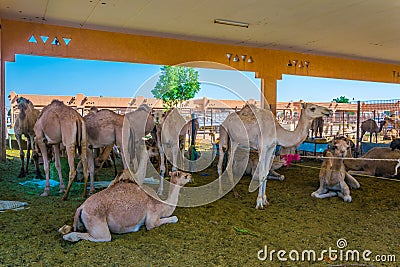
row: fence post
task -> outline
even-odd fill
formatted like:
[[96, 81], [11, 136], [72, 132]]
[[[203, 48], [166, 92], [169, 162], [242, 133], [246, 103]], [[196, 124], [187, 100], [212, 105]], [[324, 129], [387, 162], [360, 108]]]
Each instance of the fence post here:
[[359, 140], [360, 136], [359, 137], [360, 129], [360, 101], [357, 101], [357, 119], [356, 121], [357, 125], [356, 130], [357, 128], [356, 137], [356, 150], [354, 154], [355, 157], [359, 157], [357, 156], [360, 155], [360, 141], [362, 140]]

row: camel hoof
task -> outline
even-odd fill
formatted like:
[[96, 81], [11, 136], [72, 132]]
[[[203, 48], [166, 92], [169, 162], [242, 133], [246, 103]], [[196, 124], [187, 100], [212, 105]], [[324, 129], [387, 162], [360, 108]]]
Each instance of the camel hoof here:
[[318, 198], [319, 194], [317, 192], [313, 192], [312, 194], [311, 192], [311, 197], [314, 197]]
[[256, 209], [261, 210], [265, 209], [263, 208], [265, 207], [261, 204], [257, 204], [256, 207]]
[[60, 188], [59, 193], [64, 193], [65, 191], [65, 189], [64, 188]]
[[345, 202], [351, 202], [352, 201], [352, 197], [350, 196], [344, 196], [343, 199]]
[[76, 233], [76, 232], [73, 232], [69, 233], [63, 236], [63, 239], [70, 242], [76, 242], [80, 240], [77, 236]]
[[60, 228], [59, 228], [58, 232], [62, 234], [63, 235], [65, 235], [71, 232], [72, 231], [72, 227], [68, 225], [64, 225]]
[[42, 197], [46, 197], [49, 196], [49, 190], [45, 190], [40, 196]]

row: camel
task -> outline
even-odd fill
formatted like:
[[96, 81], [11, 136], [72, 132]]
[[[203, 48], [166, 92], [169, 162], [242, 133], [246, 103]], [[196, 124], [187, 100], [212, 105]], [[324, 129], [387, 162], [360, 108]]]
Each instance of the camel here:
[[76, 148], [78, 148], [84, 171], [84, 184], [83, 197], [86, 197], [87, 193], [86, 189], [87, 179], [87, 142], [86, 125], [84, 120], [77, 111], [57, 100], [53, 100], [50, 104], [43, 109], [34, 127], [36, 143], [42, 154], [43, 158], [45, 174], [46, 174], [46, 186], [41, 196], [48, 196], [50, 192], [49, 173], [49, 162], [47, 150], [47, 145], [53, 146], [55, 161], [55, 165], [58, 172], [60, 183], [60, 193], [64, 192], [64, 183], [62, 178], [60, 160], [60, 146], [61, 142], [66, 148], [68, 159], [69, 169], [69, 179], [67, 188], [61, 200], [66, 200], [71, 186], [76, 174], [74, 160]]
[[323, 130], [324, 121], [322, 117], [321, 117], [313, 120], [311, 126], [311, 133], [312, 131], [311, 137], [318, 137], [322, 138]]
[[[30, 151], [32, 148], [32, 157], [34, 161], [36, 169], [36, 177], [42, 177], [39, 167], [38, 160], [38, 156], [35, 149], [35, 139], [34, 126], [39, 116], [40, 112], [39, 110], [35, 109], [31, 101], [23, 97], [19, 97], [16, 101], [18, 105], [19, 113], [18, 117], [16, 119], [14, 127], [15, 136], [17, 141], [20, 152], [21, 166], [20, 172], [18, 178], [25, 177], [28, 173], [30, 157]], [[22, 146], [22, 134], [27, 138], [27, 152], [26, 156], [27, 160], [26, 164], [26, 168], [24, 168], [24, 152]]]
[[[258, 108], [253, 105], [247, 104], [239, 112], [230, 114], [221, 125], [225, 130], [231, 142], [230, 151], [228, 159], [227, 171], [231, 181], [233, 180], [232, 173], [232, 164], [235, 151], [239, 145], [252, 148], [259, 152], [259, 162], [255, 173], [249, 187], [250, 192], [254, 191], [259, 186], [256, 209], [260, 209], [269, 204], [266, 197], [265, 186], [266, 188], [266, 179], [271, 167], [276, 145], [280, 145], [286, 147], [298, 146], [307, 136], [313, 119], [330, 114], [329, 110], [324, 107], [309, 103], [302, 103], [302, 112], [297, 126], [294, 131], [289, 131], [285, 129], [279, 124], [271, 110]], [[223, 139], [223, 134], [220, 138], [218, 170], [221, 180], [221, 173], [224, 154], [228, 141]], [[255, 178], [260, 182], [256, 185]]]
[[[171, 177], [171, 185], [169, 191], [169, 195], [166, 201], [159, 199], [155, 191], [150, 188], [146, 188], [146, 191], [135, 183], [129, 182], [132, 178], [120, 179], [121, 181], [89, 197], [76, 211], [74, 218], [73, 228], [74, 232], [70, 232], [71, 227], [66, 225], [60, 228], [59, 232], [63, 234], [63, 239], [71, 242], [75, 242], [82, 239], [97, 242], [106, 242], [111, 241], [111, 233], [123, 234], [121, 233], [137, 232], [144, 225], [148, 231], [167, 223], [176, 223], [179, 219], [175, 216], [171, 216], [175, 209], [177, 204], [180, 189], [187, 183], [191, 181], [191, 174], [178, 171], [169, 173]], [[128, 171], [124, 171], [123, 175], [130, 175]], [[76, 231], [82, 231], [86, 229], [86, 233]]]
[[[147, 135], [151, 133], [154, 139], [156, 139], [155, 132], [153, 132], [155, 125], [159, 123], [159, 117], [152, 114], [152, 110], [147, 104], [142, 104], [135, 110], [126, 114], [125, 115], [123, 130], [123, 136], [124, 146], [123, 153], [128, 161], [127, 165], [133, 164], [133, 171], [137, 177], [144, 177], [143, 173], [139, 174], [138, 171], [145, 171], [147, 164], [147, 157], [141, 157], [141, 150], [144, 146], [144, 142], [143, 138]], [[139, 168], [139, 166], [143, 166], [143, 168]], [[140, 162], [143, 160], [145, 162]], [[138, 182], [141, 184], [141, 181]]]
[[377, 144], [377, 138], [378, 140], [377, 134], [381, 132], [384, 125], [385, 125], [385, 121], [382, 121], [378, 124], [380, 124], [379, 128], [377, 124], [373, 119], [367, 119], [361, 123], [361, 134], [360, 139], [361, 141], [363, 137], [366, 132], [369, 132], [370, 134], [370, 142], [372, 142], [372, 137], [374, 133], [375, 135], [375, 140]]
[[[389, 147], [375, 147], [370, 150], [360, 158], [352, 159], [345, 159], [344, 162], [349, 174], [356, 175], [380, 176], [387, 177], [393, 177], [395, 172], [395, 168], [398, 161], [396, 160], [400, 159], [400, 150], [393, 150]], [[367, 160], [369, 159], [376, 159], [374, 160]], [[378, 159], [382, 159], [381, 161]]]
[[[165, 148], [170, 149], [172, 154], [172, 171], [176, 171], [179, 165], [184, 165], [184, 150], [186, 138], [186, 133], [188, 133], [188, 128], [193, 126], [192, 125], [191, 121], [186, 122], [186, 120], [182, 117], [177, 108], [173, 108], [175, 109], [170, 110], [160, 118], [159, 112], [156, 116], [156, 120], [160, 122], [156, 125], [157, 133], [157, 142], [158, 148], [160, 155], [160, 184], [158, 190], [158, 194], [161, 195], [163, 194], [163, 182], [166, 169], [165, 164]], [[178, 157], [180, 151], [180, 162], [178, 162]]]
[[[87, 153], [87, 157], [89, 169], [90, 185], [90, 194], [93, 194], [95, 189], [94, 186], [94, 166], [95, 168], [93, 149], [106, 147], [106, 153], [110, 153], [114, 144], [121, 148], [122, 148], [122, 131], [124, 120], [124, 116], [107, 109], [103, 109], [96, 112], [89, 112], [84, 118], [86, 124], [87, 132], [87, 140], [88, 146]], [[126, 163], [124, 159], [124, 155], [122, 152], [122, 161], [125, 169], [127, 169]]]
[[312, 197], [321, 198], [326, 198], [335, 196], [339, 196], [341, 198], [346, 202], [351, 202], [352, 200], [349, 187], [345, 180], [347, 180], [351, 187], [356, 188], [361, 187], [356, 179], [346, 172], [345, 166], [343, 162], [344, 157], [347, 155], [350, 148], [350, 142], [343, 139], [337, 139], [333, 141], [333, 153], [328, 149], [324, 151], [324, 157], [337, 157], [335, 158], [325, 158], [321, 166], [319, 176], [320, 184], [319, 189], [311, 194]]

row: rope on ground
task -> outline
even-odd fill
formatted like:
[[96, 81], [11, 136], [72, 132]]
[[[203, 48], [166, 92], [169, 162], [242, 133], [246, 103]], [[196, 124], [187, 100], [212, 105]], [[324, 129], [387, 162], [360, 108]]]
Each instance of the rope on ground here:
[[333, 157], [315, 156], [299, 156], [302, 158], [320, 159], [328, 159], [326, 158], [333, 159], [337, 159], [354, 160], [359, 160], [376, 161], [389, 161], [400, 162], [400, 158], [398, 159], [385, 159], [367, 158], [361, 158], [363, 157], [358, 158], [344, 157], [346, 158], [338, 157]]

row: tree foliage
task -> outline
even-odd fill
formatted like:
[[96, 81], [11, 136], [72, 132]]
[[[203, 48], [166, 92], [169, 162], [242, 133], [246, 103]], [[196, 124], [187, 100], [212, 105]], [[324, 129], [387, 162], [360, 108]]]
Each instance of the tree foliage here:
[[349, 99], [344, 96], [340, 96], [339, 98], [336, 98], [331, 101], [333, 101], [337, 103], [349, 103]]
[[198, 81], [198, 72], [192, 68], [188, 67], [178, 66], [163, 66], [161, 69], [161, 74], [155, 88], [151, 91], [155, 98], [162, 99], [166, 108], [170, 108], [175, 107], [181, 102], [193, 98], [200, 90], [200, 84]]

